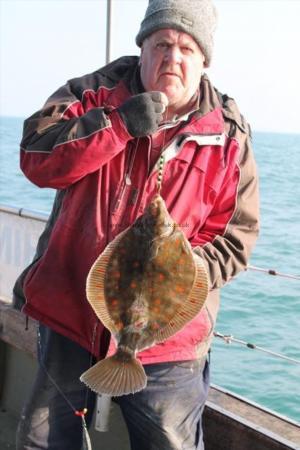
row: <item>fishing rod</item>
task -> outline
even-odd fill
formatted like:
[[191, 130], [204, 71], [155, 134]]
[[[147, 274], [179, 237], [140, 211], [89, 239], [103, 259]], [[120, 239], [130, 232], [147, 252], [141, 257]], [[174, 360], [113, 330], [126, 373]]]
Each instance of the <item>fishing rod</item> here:
[[296, 280], [300, 281], [300, 276], [292, 275], [279, 272], [273, 269], [266, 269], [250, 265], [248, 265], [245, 270], [251, 270], [266, 273], [273, 276], [277, 276], [287, 278]]
[[214, 332], [214, 336], [222, 339], [228, 344], [232, 344], [230, 343], [235, 342], [245, 346], [251, 349], [257, 350], [285, 360], [293, 363], [300, 364], [300, 360], [293, 358], [287, 356], [267, 349], [256, 345], [257, 344], [247, 343], [247, 342], [240, 339], [234, 338], [234, 336], [232, 335], [225, 335], [218, 332]]

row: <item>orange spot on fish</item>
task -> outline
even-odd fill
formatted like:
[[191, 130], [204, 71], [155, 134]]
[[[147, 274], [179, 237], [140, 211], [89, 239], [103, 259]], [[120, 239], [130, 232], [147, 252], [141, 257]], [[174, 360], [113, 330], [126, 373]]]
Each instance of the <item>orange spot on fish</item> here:
[[160, 256], [156, 258], [156, 262], [160, 264], [164, 263], [165, 259], [164, 257]]
[[137, 286], [138, 285], [134, 282], [131, 282], [130, 287], [133, 289], [135, 289]]
[[117, 272], [113, 272], [112, 275], [114, 278], [120, 278], [121, 275], [119, 271], [115, 271]]
[[161, 300], [159, 299], [155, 299], [154, 302], [155, 305], [160, 305], [161, 304]]
[[176, 292], [180, 292], [180, 293], [184, 292], [184, 288], [182, 286], [178, 285], [176, 285], [175, 288]]
[[116, 299], [112, 299], [110, 302], [110, 304], [114, 307], [116, 307], [119, 303], [120, 302]]
[[153, 310], [154, 313], [159, 313], [160, 312], [160, 308], [158, 307], [154, 307]]
[[159, 273], [158, 276], [159, 280], [161, 281], [165, 280], [165, 275], [161, 273]]

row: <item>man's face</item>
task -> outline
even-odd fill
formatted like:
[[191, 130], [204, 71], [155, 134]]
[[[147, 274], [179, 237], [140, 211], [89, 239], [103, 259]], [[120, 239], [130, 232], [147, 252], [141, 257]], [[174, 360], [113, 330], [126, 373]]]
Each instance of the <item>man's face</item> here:
[[169, 109], [177, 114], [187, 106], [199, 87], [200, 80], [204, 62], [204, 56], [195, 40], [189, 34], [172, 29], [164, 29], [153, 33], [143, 43], [141, 54], [141, 79], [146, 91], [160, 91], [165, 93], [169, 101]]

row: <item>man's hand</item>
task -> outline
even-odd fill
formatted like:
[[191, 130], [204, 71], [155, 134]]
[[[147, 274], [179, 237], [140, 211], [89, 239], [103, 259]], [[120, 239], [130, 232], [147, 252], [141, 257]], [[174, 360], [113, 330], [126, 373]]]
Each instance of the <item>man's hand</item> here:
[[157, 91], [152, 91], [150, 92], [143, 93], [132, 97], [123, 103], [118, 109], [119, 112], [124, 122], [129, 133], [135, 137], [140, 137], [152, 134], [157, 130], [159, 124], [162, 120], [164, 112], [168, 104], [168, 98], [164, 93]]

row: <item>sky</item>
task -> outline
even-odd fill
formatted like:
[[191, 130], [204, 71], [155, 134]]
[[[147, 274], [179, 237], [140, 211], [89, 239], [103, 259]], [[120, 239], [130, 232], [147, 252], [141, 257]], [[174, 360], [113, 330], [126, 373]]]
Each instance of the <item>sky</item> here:
[[[212, 63], [207, 72], [211, 80], [216, 87], [236, 100], [241, 111], [255, 131], [300, 132], [299, 106], [300, 102], [300, 29], [299, 25], [300, 11], [300, 0], [215, 0], [219, 18]], [[106, 14], [106, 0], [0, 0], [0, 115], [8, 116], [27, 117], [40, 108], [51, 94], [69, 79], [94, 71], [105, 64]], [[147, 7], [148, 0], [113, 0], [113, 26], [112, 59], [127, 54], [139, 54], [139, 49], [135, 44], [135, 38]]]

